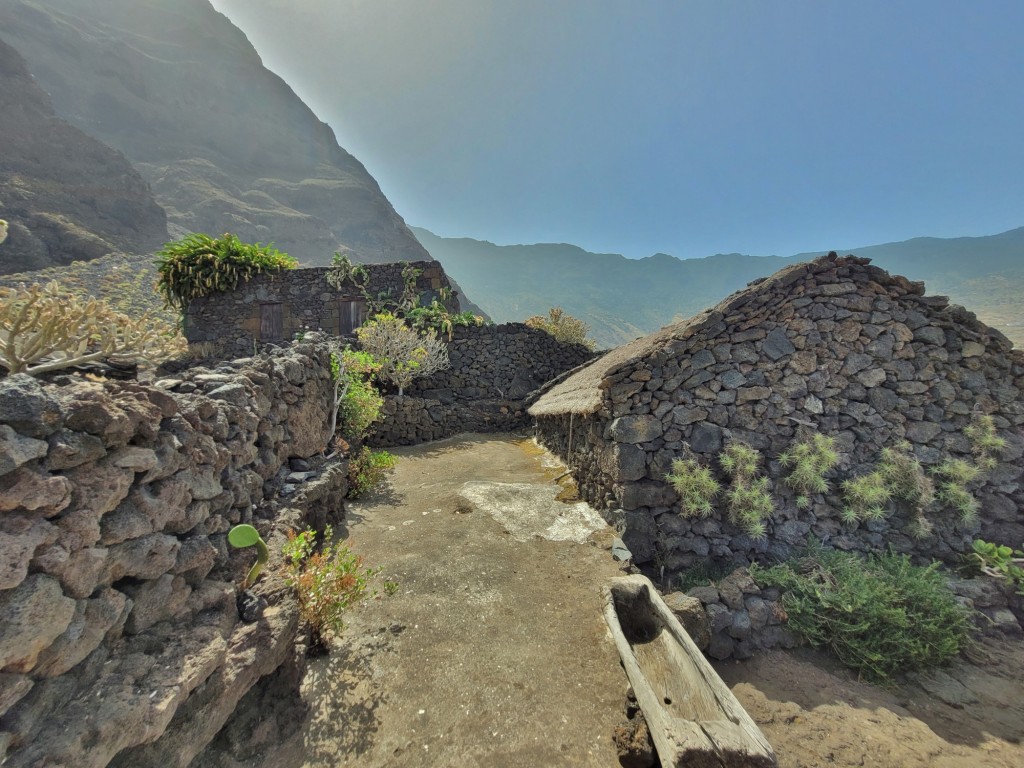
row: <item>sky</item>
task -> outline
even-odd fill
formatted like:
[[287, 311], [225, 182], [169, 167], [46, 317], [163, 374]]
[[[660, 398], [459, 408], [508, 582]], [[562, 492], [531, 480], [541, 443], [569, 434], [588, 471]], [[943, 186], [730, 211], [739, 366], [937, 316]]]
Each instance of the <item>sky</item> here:
[[211, 0], [248, 35], [267, 67], [283, 77], [370, 172], [406, 222], [448, 237], [471, 237], [499, 243], [569, 242], [590, 250], [644, 257], [660, 251], [684, 258], [731, 252], [770, 255], [849, 248], [922, 236], [948, 237], [992, 234], [1024, 225], [1024, 3], [1019, 0], [587, 0]]

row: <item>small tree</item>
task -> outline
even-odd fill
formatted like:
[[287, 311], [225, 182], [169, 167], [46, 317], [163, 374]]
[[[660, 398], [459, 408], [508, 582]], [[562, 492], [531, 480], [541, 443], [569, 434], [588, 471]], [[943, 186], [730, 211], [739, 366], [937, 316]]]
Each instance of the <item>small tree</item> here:
[[397, 386], [399, 396], [404, 395], [404, 388], [415, 379], [450, 367], [446, 345], [437, 338], [436, 332], [430, 331], [421, 335], [406, 325], [403, 320], [385, 311], [375, 316], [356, 331], [361, 347], [381, 363], [379, 377]]
[[548, 317], [539, 315], [528, 318], [524, 323], [528, 326], [542, 330], [548, 333], [560, 342], [580, 344], [591, 350], [596, 349], [596, 342], [586, 337], [590, 327], [582, 321], [566, 313], [559, 306], [549, 309]]
[[185, 351], [185, 341], [174, 328], [147, 315], [136, 319], [115, 311], [105, 301], [94, 299], [84, 300], [67, 293], [55, 281], [45, 285], [0, 289], [0, 366], [12, 373], [37, 374], [101, 360], [114, 359], [126, 362], [156, 362]]

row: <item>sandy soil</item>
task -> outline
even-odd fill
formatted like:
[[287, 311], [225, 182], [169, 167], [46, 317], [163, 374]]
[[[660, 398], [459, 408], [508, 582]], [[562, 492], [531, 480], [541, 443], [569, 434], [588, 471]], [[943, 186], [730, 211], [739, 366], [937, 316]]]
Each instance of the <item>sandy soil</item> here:
[[[608, 552], [613, 533], [582, 506], [554, 501], [564, 469], [527, 438], [470, 435], [394, 452], [401, 458], [387, 489], [350, 507], [345, 534], [370, 565], [383, 568], [377, 583], [397, 581], [397, 591], [356, 609], [329, 656], [312, 660], [302, 691], [310, 713], [299, 733], [259, 760], [239, 762], [223, 756], [218, 765], [284, 768], [339, 766], [484, 766], [500, 768], [619, 765], [611, 733], [622, 722], [627, 682], [601, 612], [600, 586], [621, 571]], [[771, 742], [783, 768], [830, 766], [935, 767], [1024, 766], [1024, 646], [1018, 641], [980, 645], [973, 655], [980, 664], [961, 663], [947, 671], [890, 691], [863, 683], [822, 655], [807, 651], [767, 653], [745, 662], [718, 664], [719, 672]]]
[[887, 690], [863, 683], [825, 655], [808, 650], [767, 652], [747, 661], [719, 663], [716, 668], [772, 744], [781, 768], [816, 768], [820, 766], [873, 766], [880, 768], [1019, 768], [1024, 765], [1024, 684], [1024, 649], [1019, 640], [984, 641], [970, 653], [976, 664], [961, 660], [949, 668]]

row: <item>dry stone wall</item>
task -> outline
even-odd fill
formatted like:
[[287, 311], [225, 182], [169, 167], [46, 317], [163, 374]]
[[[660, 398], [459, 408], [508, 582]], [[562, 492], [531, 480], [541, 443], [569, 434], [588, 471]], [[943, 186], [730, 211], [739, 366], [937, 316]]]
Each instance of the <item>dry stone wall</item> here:
[[253, 522], [278, 553], [282, 527], [322, 526], [328, 517], [338, 515], [347, 486], [345, 465], [294, 473], [289, 466], [324, 449], [332, 393], [326, 344], [303, 344], [279, 354], [240, 360], [143, 385], [134, 382], [92, 381], [66, 375], [46, 384], [21, 374], [0, 380], [0, 655], [0, 761], [11, 768], [44, 765], [184, 766], [218, 731], [243, 695], [261, 678], [292, 658], [299, 614], [290, 590], [270, 574], [256, 585], [269, 604], [258, 623], [240, 622], [235, 589], [253, 554], [228, 550], [225, 533], [233, 523]]
[[[602, 401], [595, 413], [538, 415], [538, 436], [573, 466], [582, 494], [625, 530], [624, 539], [639, 563], [662, 566], [670, 573], [709, 559], [722, 563], [786, 557], [812, 537], [844, 550], [894, 549], [951, 561], [977, 536], [1014, 545], [1024, 541], [1022, 462], [1024, 451], [1024, 358], [1003, 335], [979, 322], [973, 314], [941, 297], [925, 296], [923, 286], [869, 265], [865, 259], [829, 257], [788, 268], [738, 293], [691, 321], [662, 331], [594, 383]], [[815, 496], [809, 509], [798, 509], [777, 457], [801, 436], [818, 432], [836, 437], [844, 459], [831, 476], [832, 483], [870, 471], [882, 448], [907, 441], [926, 469], [947, 457], [970, 458], [971, 449], [964, 431], [976, 411], [993, 415], [998, 432], [1008, 443], [998, 465], [975, 492], [982, 506], [978, 525], [960, 525], [954, 512], [936, 507], [928, 516], [936, 524], [931, 536], [912, 538], [906, 513], [848, 526], [839, 517], [844, 502], [836, 492]], [[745, 441], [762, 452], [779, 505], [763, 539], [754, 540], [727, 521], [723, 502], [709, 518], [686, 518], [679, 513], [678, 496], [665, 479], [673, 459], [691, 454], [728, 482], [718, 463], [719, 452], [729, 441]]]
[[[190, 343], [215, 342], [225, 353], [252, 354], [254, 342], [291, 340], [298, 335], [318, 330], [337, 336], [341, 328], [342, 303], [389, 295], [397, 300], [404, 291], [403, 270], [409, 267], [419, 270], [416, 285], [421, 305], [428, 306], [434, 298], [441, 299], [441, 289], [452, 289], [439, 261], [421, 261], [409, 264], [397, 263], [363, 265], [369, 277], [364, 288], [348, 282], [339, 290], [327, 282], [331, 267], [311, 267], [255, 276], [232, 291], [216, 293], [192, 300], [186, 313], [185, 334]], [[281, 305], [281, 338], [269, 339], [261, 328], [261, 305]], [[452, 294], [445, 304], [451, 312], [459, 312], [458, 299]]]
[[382, 421], [376, 425], [370, 443], [380, 446], [410, 445], [446, 437], [462, 432], [505, 432], [526, 427], [530, 420], [525, 407], [526, 397], [550, 380], [592, 358], [594, 354], [582, 345], [561, 343], [544, 331], [518, 323], [479, 327], [457, 327], [447, 345], [451, 368], [413, 382], [403, 397], [389, 396], [385, 404]]

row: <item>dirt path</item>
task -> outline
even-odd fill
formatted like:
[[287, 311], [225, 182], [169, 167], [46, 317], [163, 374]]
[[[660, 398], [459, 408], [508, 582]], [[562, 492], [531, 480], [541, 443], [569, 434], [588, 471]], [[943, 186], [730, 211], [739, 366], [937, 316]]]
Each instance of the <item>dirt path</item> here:
[[[384, 569], [377, 582], [397, 581], [398, 589], [353, 611], [330, 656], [312, 660], [302, 690], [311, 711], [301, 731], [260, 760], [239, 762], [222, 755], [217, 768], [322, 768], [347, 765], [518, 768], [619, 765], [611, 734], [622, 719], [626, 679], [601, 613], [600, 586], [621, 572], [608, 553], [612, 534], [586, 506], [555, 502], [556, 478], [565, 471], [529, 439], [470, 435], [394, 452], [401, 458], [387, 489], [350, 507], [344, 533], [368, 564]], [[886, 690], [858, 682], [826, 657], [807, 651], [765, 653], [746, 662], [718, 664], [719, 672], [772, 743], [782, 768], [874, 766], [878, 768], [1017, 768], [1024, 765], [1024, 685], [1024, 646], [1018, 641], [980, 647], [985, 664], [960, 664], [925, 685]]]
[[[355, 610], [330, 657], [312, 662], [304, 694], [314, 709], [301, 740], [307, 766], [611, 766], [619, 764], [610, 736], [621, 715], [627, 683], [601, 613], [600, 585], [619, 572], [606, 549], [591, 542], [549, 541], [531, 536], [531, 530], [585, 539], [590, 533], [581, 509], [554, 500], [554, 478], [564, 470], [543, 466], [541, 450], [525, 439], [464, 436], [457, 439], [394, 451], [401, 459], [386, 491], [349, 507], [347, 526], [354, 548], [383, 571], [378, 581], [397, 580], [397, 592]], [[550, 520], [539, 520], [545, 504], [531, 498], [529, 484], [545, 489]], [[528, 505], [503, 518], [517, 503]], [[468, 482], [467, 499], [457, 493]]]

